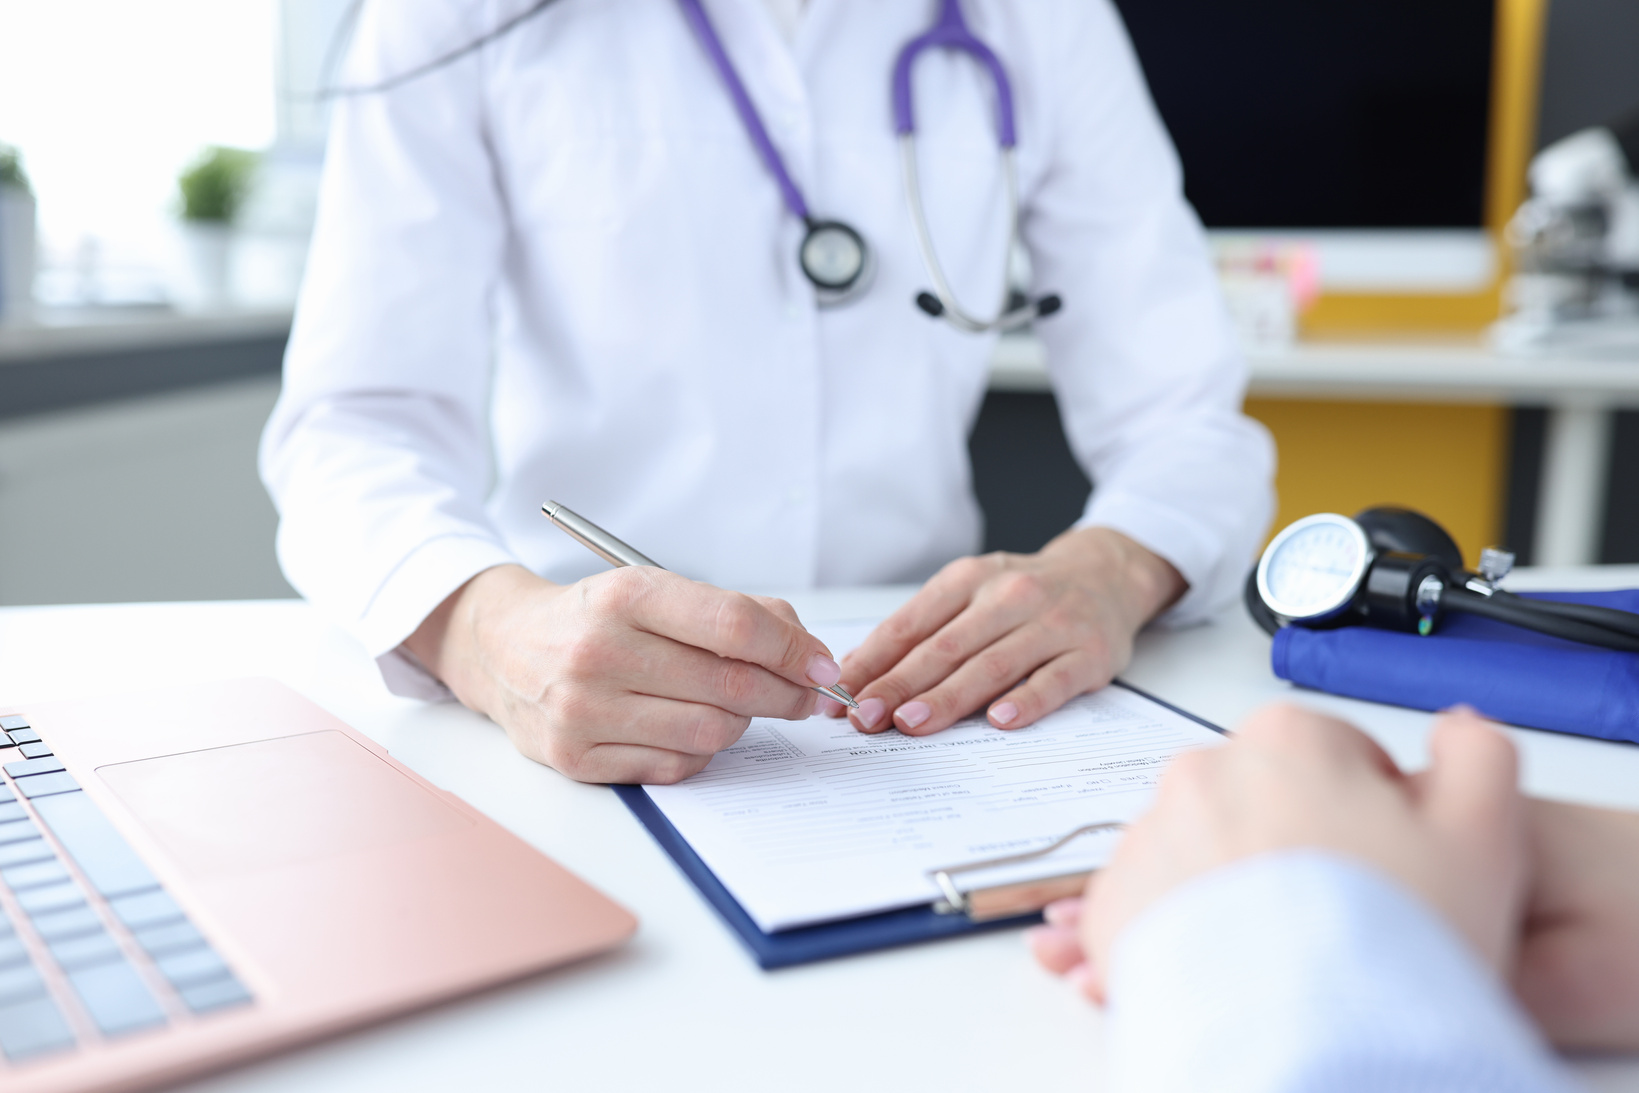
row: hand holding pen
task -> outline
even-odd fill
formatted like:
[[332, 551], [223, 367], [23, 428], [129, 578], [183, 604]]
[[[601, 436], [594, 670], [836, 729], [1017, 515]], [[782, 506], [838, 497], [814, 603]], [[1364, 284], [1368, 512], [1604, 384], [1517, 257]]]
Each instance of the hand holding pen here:
[[[658, 564], [603, 529], [556, 502], [549, 501], [542, 506], [542, 512], [568, 534], [597, 555], [617, 567], [634, 566], [647, 566], [662, 568]], [[850, 708], [857, 708], [858, 704], [845, 688], [832, 681], [827, 685], [818, 683], [811, 688], [817, 692]]]
[[[517, 565], [499, 565], [481, 572], [446, 599], [405, 642], [406, 649], [465, 703], [499, 723], [522, 753], [582, 782], [671, 783], [695, 773], [742, 735], [753, 716], [793, 719], [808, 718], [822, 698], [813, 691], [837, 684], [842, 672], [824, 644], [803, 628], [789, 603], [727, 591], [644, 564], [629, 564], [567, 584], [554, 584]], [[614, 540], [631, 563], [642, 557]]]

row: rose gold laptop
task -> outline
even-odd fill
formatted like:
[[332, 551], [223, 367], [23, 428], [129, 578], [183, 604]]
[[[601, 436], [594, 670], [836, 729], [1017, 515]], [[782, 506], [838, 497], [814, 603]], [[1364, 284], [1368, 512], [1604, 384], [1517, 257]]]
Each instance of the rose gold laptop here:
[[124, 699], [18, 709], [0, 723], [0, 1090], [22, 1091], [125, 1090], [153, 1086], [516, 978], [611, 948], [630, 936], [637, 924], [630, 914], [458, 799], [420, 779], [367, 739], [277, 682], [254, 680]]

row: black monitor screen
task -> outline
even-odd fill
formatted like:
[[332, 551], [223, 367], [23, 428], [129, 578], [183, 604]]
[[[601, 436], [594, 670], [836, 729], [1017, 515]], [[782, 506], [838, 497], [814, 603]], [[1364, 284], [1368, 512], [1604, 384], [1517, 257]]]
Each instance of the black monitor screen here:
[[1469, 228], [1482, 226], [1494, 15], [1493, 0], [1116, 0], [1135, 44], [1153, 95], [1183, 161], [1187, 195], [1209, 228]]

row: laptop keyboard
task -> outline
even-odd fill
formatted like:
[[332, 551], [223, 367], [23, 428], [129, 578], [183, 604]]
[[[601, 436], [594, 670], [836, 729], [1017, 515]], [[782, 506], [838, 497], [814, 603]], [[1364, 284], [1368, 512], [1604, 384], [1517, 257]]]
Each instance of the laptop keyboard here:
[[0, 716], [0, 755], [5, 778], [0, 778], [0, 1053], [14, 1063], [76, 1048], [96, 1038], [112, 1039], [252, 1003], [251, 995], [113, 825], [21, 715]]

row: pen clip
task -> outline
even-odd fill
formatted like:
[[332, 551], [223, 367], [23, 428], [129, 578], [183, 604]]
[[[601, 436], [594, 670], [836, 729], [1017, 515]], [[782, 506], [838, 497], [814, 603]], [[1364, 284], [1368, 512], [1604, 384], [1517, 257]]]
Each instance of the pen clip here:
[[1046, 857], [1083, 835], [1124, 829], [1126, 824], [1116, 820], [1085, 825], [1036, 850], [931, 870], [929, 875], [944, 897], [932, 905], [937, 914], [965, 914], [972, 921], [979, 922], [1032, 913], [1058, 899], [1079, 894], [1092, 870], [1080, 870], [1054, 876], [966, 890], [962, 890], [953, 879], [958, 875], [1018, 864]]

